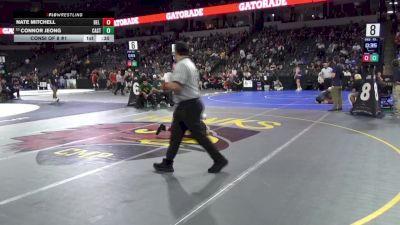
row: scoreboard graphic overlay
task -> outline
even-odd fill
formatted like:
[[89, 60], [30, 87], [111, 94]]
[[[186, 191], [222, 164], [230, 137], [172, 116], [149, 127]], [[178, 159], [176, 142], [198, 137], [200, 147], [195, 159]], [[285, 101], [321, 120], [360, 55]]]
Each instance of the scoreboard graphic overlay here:
[[34, 12], [23, 12], [19, 11], [14, 13], [14, 42], [114, 42], [114, 12]]

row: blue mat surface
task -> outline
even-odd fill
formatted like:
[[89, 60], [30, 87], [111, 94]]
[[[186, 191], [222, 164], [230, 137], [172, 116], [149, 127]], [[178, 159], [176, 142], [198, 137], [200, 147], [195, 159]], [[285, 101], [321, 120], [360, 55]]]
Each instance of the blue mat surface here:
[[[326, 111], [332, 108], [332, 104], [320, 104], [316, 103], [315, 99], [320, 92], [318, 91], [303, 91], [299, 92], [293, 91], [256, 91], [252, 92], [236, 92], [224, 93], [216, 95], [204, 96], [203, 99], [204, 103], [208, 106], [233, 107], [234, 108], [238, 107], [257, 108], [281, 108], [301, 110], [313, 110]], [[349, 92], [342, 92], [343, 104], [343, 111], [350, 111], [351, 106], [348, 100]]]

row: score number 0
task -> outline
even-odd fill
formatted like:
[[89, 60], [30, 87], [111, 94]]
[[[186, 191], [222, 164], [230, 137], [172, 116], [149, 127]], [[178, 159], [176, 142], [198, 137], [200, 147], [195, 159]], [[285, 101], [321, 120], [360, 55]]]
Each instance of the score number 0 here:
[[114, 18], [103, 18], [103, 26], [114, 26]]

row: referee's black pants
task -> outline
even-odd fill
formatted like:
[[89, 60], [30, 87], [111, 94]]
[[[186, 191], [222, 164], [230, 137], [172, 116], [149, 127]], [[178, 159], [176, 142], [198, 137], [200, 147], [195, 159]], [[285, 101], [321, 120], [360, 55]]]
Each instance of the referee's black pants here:
[[214, 145], [209, 139], [202, 131], [201, 124], [201, 115], [204, 109], [202, 102], [198, 99], [192, 99], [179, 103], [173, 114], [173, 120], [171, 130], [171, 135], [169, 147], [167, 151], [166, 159], [172, 161], [175, 157], [177, 153], [183, 137], [186, 130], [189, 129], [191, 132], [192, 136], [208, 153], [212, 159], [216, 162], [220, 162], [225, 160], [224, 156], [218, 151]]

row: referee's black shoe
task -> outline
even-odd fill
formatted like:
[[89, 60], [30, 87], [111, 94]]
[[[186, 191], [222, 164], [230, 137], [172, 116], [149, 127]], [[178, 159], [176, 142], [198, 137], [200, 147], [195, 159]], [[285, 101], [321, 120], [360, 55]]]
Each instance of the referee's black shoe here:
[[224, 167], [228, 165], [228, 160], [226, 159], [222, 159], [224, 160], [214, 162], [213, 166], [208, 169], [208, 172], [211, 173], [219, 173]]
[[156, 133], [156, 135], [158, 135], [162, 132], [160, 131], [166, 131], [166, 126], [164, 124], [160, 124], [160, 125], [157, 130]]
[[173, 161], [172, 160], [164, 159], [163, 160], [161, 163], [154, 163], [153, 166], [157, 173], [158, 172], [174, 172], [173, 163]]

